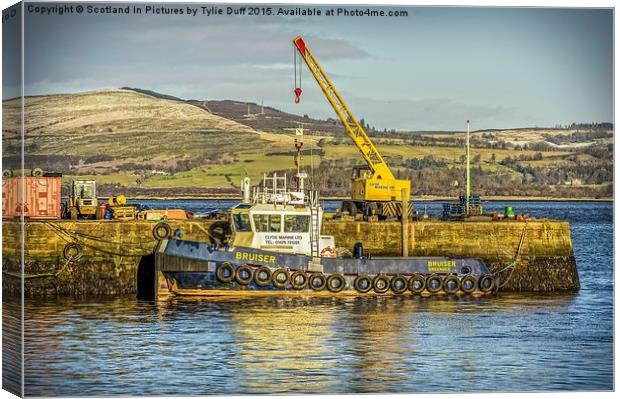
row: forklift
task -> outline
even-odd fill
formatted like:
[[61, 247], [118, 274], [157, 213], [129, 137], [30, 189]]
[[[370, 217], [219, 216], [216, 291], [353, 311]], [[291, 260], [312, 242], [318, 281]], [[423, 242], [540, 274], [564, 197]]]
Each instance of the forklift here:
[[93, 180], [73, 180], [71, 190], [69, 197], [66, 211], [71, 220], [84, 219], [95, 219], [97, 214], [98, 202], [96, 190], [96, 182]]

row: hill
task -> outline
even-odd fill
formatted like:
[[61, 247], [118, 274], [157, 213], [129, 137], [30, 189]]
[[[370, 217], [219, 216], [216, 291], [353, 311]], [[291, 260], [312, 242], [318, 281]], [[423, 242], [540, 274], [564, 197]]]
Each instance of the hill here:
[[[350, 169], [363, 161], [340, 124], [334, 120], [325, 121], [283, 112], [271, 107], [231, 100], [217, 101], [182, 100], [175, 97], [142, 89], [118, 89], [84, 93], [27, 97], [26, 104], [25, 162], [27, 168], [40, 167], [46, 170], [64, 172], [65, 189], [74, 177], [97, 179], [103, 195], [123, 193], [127, 195], [188, 196], [237, 194], [239, 180], [248, 175], [255, 183], [271, 171], [292, 171], [294, 152], [294, 128], [303, 121], [306, 132], [304, 147], [304, 164], [307, 171], [312, 166], [314, 184], [326, 195], [348, 195]], [[471, 136], [474, 185], [476, 192], [486, 196], [611, 197], [613, 189], [613, 126], [604, 124], [583, 124], [552, 128], [527, 128], [475, 131]], [[403, 132], [374, 130], [366, 123], [367, 130], [397, 177], [411, 179], [414, 196], [456, 196], [462, 191], [465, 132]], [[19, 115], [20, 100], [3, 101], [3, 160], [5, 167], [17, 168], [20, 162]]]

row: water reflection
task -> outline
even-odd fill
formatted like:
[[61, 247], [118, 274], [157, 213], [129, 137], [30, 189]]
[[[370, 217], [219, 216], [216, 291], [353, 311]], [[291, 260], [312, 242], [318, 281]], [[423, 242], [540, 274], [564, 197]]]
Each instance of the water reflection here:
[[[612, 345], [603, 333], [594, 342], [583, 334], [585, 310], [578, 302], [579, 294], [541, 295], [502, 294], [491, 298], [419, 297], [362, 297], [358, 298], [268, 297], [240, 299], [194, 299], [172, 298], [156, 303], [137, 301], [133, 297], [46, 300], [32, 299], [26, 301], [26, 382], [28, 395], [176, 394], [392, 392], [474, 391], [564, 389], [611, 386], [609, 365], [601, 361], [602, 351]], [[570, 366], [577, 354], [586, 352], [595, 355], [593, 359], [583, 359], [579, 368]]]

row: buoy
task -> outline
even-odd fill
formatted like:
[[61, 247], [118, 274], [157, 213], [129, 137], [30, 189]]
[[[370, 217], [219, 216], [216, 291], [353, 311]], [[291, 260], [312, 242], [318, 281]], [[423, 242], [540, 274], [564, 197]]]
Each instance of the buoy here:
[[476, 278], [470, 275], [465, 275], [461, 280], [461, 289], [464, 293], [469, 294], [475, 291], [476, 289]]
[[272, 284], [277, 288], [283, 289], [287, 287], [288, 286], [290, 281], [290, 277], [289, 272], [285, 269], [281, 268], [276, 270], [272, 273]]
[[371, 279], [368, 275], [358, 275], [355, 279], [353, 283], [353, 285], [356, 290], [361, 293], [366, 293], [370, 291], [373, 287], [373, 283]]
[[448, 275], [443, 281], [443, 291], [449, 294], [454, 294], [459, 290], [460, 286], [460, 283], [459, 278], [453, 275]]
[[332, 292], [336, 293], [341, 291], [345, 288], [346, 284], [346, 280], [342, 274], [335, 273], [337, 274], [332, 274], [327, 277], [326, 286], [329, 291]]
[[396, 294], [403, 294], [408, 288], [408, 283], [407, 279], [403, 276], [401, 275], [397, 275], [391, 279], [391, 283], [390, 283], [392, 291]]
[[254, 281], [256, 285], [261, 287], [268, 286], [271, 282], [272, 275], [271, 271], [272, 270], [265, 266], [261, 266], [255, 271], [254, 276]]
[[216, 272], [216, 279], [223, 283], [228, 283], [232, 281], [235, 277], [235, 270], [232, 264], [228, 262], [224, 262], [217, 267]]
[[311, 289], [315, 291], [320, 291], [324, 289], [327, 281], [325, 276], [321, 273], [319, 272], [318, 272], [311, 274], [308, 280], [308, 284]]
[[235, 274], [235, 279], [238, 284], [243, 285], [247, 285], [252, 281], [254, 277], [253, 274], [253, 270], [250, 266], [246, 265], [241, 265], [243, 266], [238, 267]]
[[435, 274], [429, 276], [426, 281], [426, 287], [427, 291], [431, 293], [435, 293], [439, 292], [442, 288], [442, 279], [439, 275]]
[[373, 288], [376, 293], [382, 294], [387, 292], [390, 288], [390, 279], [385, 275], [379, 274], [374, 277], [373, 282]]
[[292, 287], [297, 290], [301, 290], [306, 287], [306, 286], [308, 282], [308, 278], [304, 271], [296, 270], [291, 276], [290, 282]]
[[423, 292], [425, 290], [426, 286], [426, 279], [424, 275], [417, 273], [416, 272], [409, 280], [409, 282], [408, 287], [411, 292], [415, 294], [419, 294]]

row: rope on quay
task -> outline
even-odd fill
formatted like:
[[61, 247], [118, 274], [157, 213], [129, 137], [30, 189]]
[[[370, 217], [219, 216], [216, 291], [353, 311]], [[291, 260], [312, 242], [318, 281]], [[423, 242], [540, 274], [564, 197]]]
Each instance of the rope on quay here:
[[[116, 256], [143, 257], [144, 253], [135, 254], [127, 253], [121, 253], [105, 249], [86, 243], [81, 239], [75, 233], [71, 233], [60, 227], [52, 223], [48, 224], [57, 235], [63, 239], [68, 242], [75, 242], [83, 246], [105, 254]], [[97, 241], [104, 243], [115, 245], [121, 244], [110, 241], [98, 239]], [[62, 237], [64, 233], [66, 237]]]
[[508, 282], [512, 276], [516, 267], [517, 261], [519, 257], [524, 241], [526, 235], [527, 227], [527, 220], [521, 234], [520, 240], [515, 253], [513, 260], [504, 268], [497, 272], [493, 273], [494, 277], [498, 276], [499, 274], [504, 272], [510, 269], [510, 272], [507, 278], [501, 284], [496, 286], [495, 292], [504, 287]]
[[68, 265], [72, 263], [75, 257], [71, 257], [66, 260], [64, 265], [56, 272], [49, 272], [37, 274], [33, 274], [19, 273], [7, 271], [3, 271], [3, 274], [15, 278], [33, 279], [37, 278], [54, 277], [58, 277], [68, 266]]

